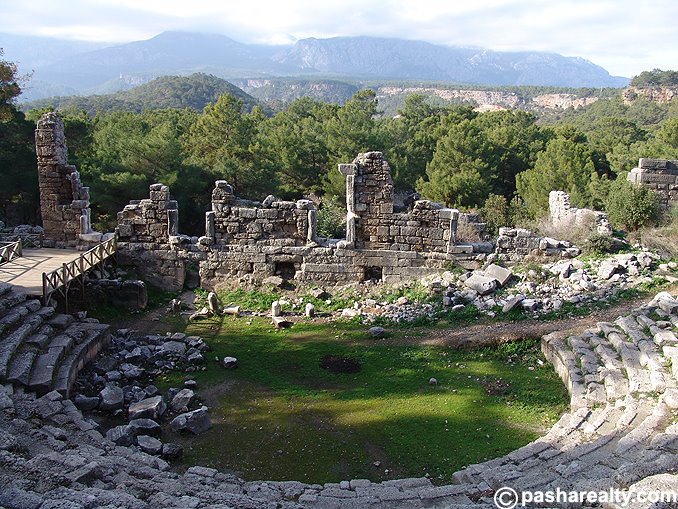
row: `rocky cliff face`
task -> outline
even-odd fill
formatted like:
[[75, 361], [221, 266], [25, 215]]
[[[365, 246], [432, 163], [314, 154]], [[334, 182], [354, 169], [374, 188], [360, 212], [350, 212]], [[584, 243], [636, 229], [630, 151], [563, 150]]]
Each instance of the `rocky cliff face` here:
[[661, 104], [667, 103], [678, 97], [678, 86], [664, 87], [659, 86], [655, 87], [628, 87], [622, 91], [622, 97], [624, 104], [630, 104], [640, 98]]
[[598, 96], [582, 97], [575, 94], [563, 93], [544, 94], [531, 98], [524, 97], [514, 92], [495, 90], [477, 90], [447, 89], [431, 87], [402, 87], [386, 86], [377, 88], [377, 96], [382, 98], [386, 97], [405, 96], [411, 94], [420, 94], [434, 96], [446, 101], [468, 103], [475, 105], [478, 111], [493, 111], [505, 109], [544, 110], [566, 109], [571, 107], [577, 109], [598, 101]]

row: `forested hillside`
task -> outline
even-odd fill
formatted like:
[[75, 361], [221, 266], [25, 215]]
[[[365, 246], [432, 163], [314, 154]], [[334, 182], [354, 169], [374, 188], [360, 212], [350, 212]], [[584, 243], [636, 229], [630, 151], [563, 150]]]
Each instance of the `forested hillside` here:
[[241, 100], [248, 111], [257, 104], [257, 100], [229, 82], [208, 74], [197, 73], [189, 76], [164, 76], [126, 91], [122, 91], [111, 94], [101, 95], [56, 97], [38, 100], [22, 105], [23, 111], [48, 108], [69, 111], [83, 111], [91, 116], [101, 113], [116, 111], [128, 111], [140, 113], [144, 110], [170, 108], [180, 109], [189, 108], [200, 111], [209, 103], [214, 103], [222, 95], [227, 93]]
[[[591, 105], [541, 117], [525, 111], [508, 110], [479, 113], [470, 106], [433, 104], [423, 95], [410, 94], [396, 116], [379, 116], [380, 106], [374, 91], [363, 88], [341, 106], [306, 98], [296, 99], [275, 114], [268, 114], [241, 95], [222, 94], [210, 100], [217, 92], [209, 76], [195, 75], [195, 83], [204, 84], [182, 94], [173, 92], [158, 103], [158, 91], [173, 79], [160, 80], [136, 92], [135, 107], [99, 111], [95, 116], [72, 108], [63, 112], [71, 163], [78, 165], [84, 182], [91, 187], [94, 219], [102, 229], [112, 229], [116, 214], [129, 200], [146, 197], [149, 183], [165, 182], [179, 201], [183, 232], [201, 232], [214, 181], [222, 178], [234, 185], [237, 195], [260, 200], [270, 193], [282, 198], [312, 197], [321, 202], [320, 225], [327, 232], [343, 223], [343, 178], [336, 170], [337, 163], [350, 162], [359, 151], [378, 150], [384, 152], [391, 165], [396, 189], [465, 209], [479, 208], [499, 222], [513, 223], [545, 214], [548, 192], [556, 188], [570, 193], [574, 206], [610, 207], [611, 190], [625, 187], [624, 174], [636, 164], [639, 157], [678, 158], [678, 103], [659, 104], [641, 98], [627, 105], [620, 97], [602, 98]], [[42, 110], [18, 113], [5, 94], [6, 119], [0, 125], [0, 159], [8, 177], [0, 195], [4, 207], [2, 219], [34, 221], [37, 209], [32, 129]], [[14, 83], [10, 64], [5, 83]], [[209, 103], [200, 111], [195, 106], [208, 99]], [[147, 93], [157, 98], [146, 100]]]

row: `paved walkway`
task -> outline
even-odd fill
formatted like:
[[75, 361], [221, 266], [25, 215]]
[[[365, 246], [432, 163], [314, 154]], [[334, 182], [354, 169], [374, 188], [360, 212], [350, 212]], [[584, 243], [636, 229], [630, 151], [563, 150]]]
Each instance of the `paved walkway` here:
[[76, 259], [83, 253], [74, 249], [64, 249], [42, 248], [40, 249], [24, 249], [22, 256], [8, 263], [0, 265], [0, 282], [10, 283], [24, 289], [28, 295], [42, 296], [42, 272], [50, 272], [62, 266], [63, 263], [67, 263]]

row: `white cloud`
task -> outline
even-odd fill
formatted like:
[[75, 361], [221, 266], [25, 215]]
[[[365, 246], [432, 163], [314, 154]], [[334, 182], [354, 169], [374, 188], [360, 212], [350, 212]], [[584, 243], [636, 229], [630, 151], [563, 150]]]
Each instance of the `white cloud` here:
[[627, 0], [486, 0], [468, 1], [446, 0], [348, 0], [320, 2], [316, 0], [252, 0], [246, 1], [170, 0], [33, 0], [29, 2], [4, 2], [0, 7], [1, 31], [119, 42], [147, 38], [166, 30], [187, 30], [223, 33], [243, 42], [286, 43], [305, 37], [328, 37], [340, 35], [369, 35], [423, 40], [440, 44], [476, 46], [502, 50], [541, 50], [586, 58], [616, 74], [629, 76], [653, 67], [676, 68], [675, 57], [678, 52], [678, 3], [668, 0], [649, 0], [642, 2]]

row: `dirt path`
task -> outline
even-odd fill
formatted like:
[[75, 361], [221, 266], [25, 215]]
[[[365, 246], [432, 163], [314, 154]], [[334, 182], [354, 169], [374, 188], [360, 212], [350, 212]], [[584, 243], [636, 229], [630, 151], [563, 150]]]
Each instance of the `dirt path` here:
[[432, 329], [424, 335], [417, 338], [411, 336], [391, 341], [395, 343], [416, 343], [424, 345], [449, 346], [461, 348], [467, 348], [514, 341], [526, 338], [535, 338], [557, 331], [570, 331], [574, 334], [593, 326], [598, 322], [615, 320], [618, 316], [625, 315], [649, 301], [649, 297], [645, 296], [640, 298], [623, 302], [605, 309], [592, 311], [590, 315], [586, 316], [544, 321], [532, 319], [515, 322], [486, 323], [442, 329]]

